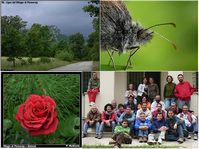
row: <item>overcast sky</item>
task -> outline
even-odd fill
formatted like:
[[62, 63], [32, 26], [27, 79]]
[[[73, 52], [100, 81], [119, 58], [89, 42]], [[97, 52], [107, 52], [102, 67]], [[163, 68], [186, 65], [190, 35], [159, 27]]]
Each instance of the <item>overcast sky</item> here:
[[34, 23], [38, 23], [44, 25], [56, 25], [61, 31], [63, 33], [67, 35], [74, 34], [72, 33], [80, 32], [84, 34], [84, 36], [88, 36], [89, 33], [93, 31], [92, 24], [92, 18], [88, 15], [90, 14], [86, 13], [82, 10], [83, 6], [85, 6], [89, 3], [86, 1], [39, 1], [38, 4], [2, 4], [2, 16], [6, 15], [10, 16], [19, 15], [23, 20], [29, 22], [27, 23], [28, 29]]

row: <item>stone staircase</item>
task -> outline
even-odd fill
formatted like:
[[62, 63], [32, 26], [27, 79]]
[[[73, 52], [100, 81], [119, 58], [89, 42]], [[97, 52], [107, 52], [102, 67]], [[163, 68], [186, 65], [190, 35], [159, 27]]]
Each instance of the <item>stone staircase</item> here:
[[[112, 137], [112, 133], [111, 128], [105, 127], [104, 130], [103, 134], [103, 138], [111, 138]], [[89, 128], [88, 131], [88, 135], [86, 136], [91, 137], [95, 137], [95, 128]]]
[[[106, 127], [104, 127], [103, 138], [111, 138], [112, 136], [112, 129], [108, 127], [104, 126]], [[95, 128], [94, 127], [92, 128], [88, 128], [88, 132], [87, 137], [95, 137]], [[85, 119], [84, 117], [82, 120], [82, 128], [83, 130], [83, 126]]]

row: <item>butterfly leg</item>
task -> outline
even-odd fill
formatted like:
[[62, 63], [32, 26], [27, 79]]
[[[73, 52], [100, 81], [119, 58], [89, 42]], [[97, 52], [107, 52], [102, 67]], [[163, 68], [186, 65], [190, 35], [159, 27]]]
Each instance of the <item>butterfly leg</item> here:
[[131, 49], [133, 50], [131, 51], [126, 65], [125, 70], [128, 68], [129, 62], [131, 67], [132, 64], [131, 63], [131, 57], [136, 53], [139, 48], [140, 47], [136, 47], [136, 49], [135, 50]]
[[113, 56], [115, 51], [112, 51], [111, 54], [111, 56], [109, 60], [108, 66], [109, 65], [111, 64], [111, 57], [114, 57]]
[[[113, 57], [108, 49], [107, 48], [108, 55], [109, 53], [110, 60], [111, 60], [113, 64], [114, 70], [116, 70], [115, 67], [115, 65]], [[112, 53], [113, 53], [113, 52], [112, 51]]]

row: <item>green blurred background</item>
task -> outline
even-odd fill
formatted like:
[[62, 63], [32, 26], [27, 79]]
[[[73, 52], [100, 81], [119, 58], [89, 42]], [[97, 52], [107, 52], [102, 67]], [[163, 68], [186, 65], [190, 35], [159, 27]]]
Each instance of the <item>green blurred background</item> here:
[[[151, 29], [163, 35], [172, 41], [177, 44], [177, 51], [165, 40], [161, 38], [156, 34], [151, 41], [142, 46], [132, 58], [133, 67], [127, 69], [134, 71], [141, 70], [145, 71], [168, 70], [191, 70], [196, 71], [198, 67], [198, 51], [197, 53], [198, 43], [198, 6], [197, 1], [160, 1], [162, 2], [156, 1], [151, 2], [143, 1], [142, 2], [136, 1], [125, 1], [126, 4], [131, 16], [132, 16], [133, 20], [141, 24], [145, 28], [155, 24], [169, 22], [173, 22], [176, 24], [176, 28], [169, 26], [163, 26]], [[117, 70], [123, 70], [126, 64], [129, 54], [129, 53], [119, 55], [115, 53], [114, 58]], [[108, 65], [109, 57], [107, 51], [101, 51], [101, 70], [114, 70], [113, 67]]]

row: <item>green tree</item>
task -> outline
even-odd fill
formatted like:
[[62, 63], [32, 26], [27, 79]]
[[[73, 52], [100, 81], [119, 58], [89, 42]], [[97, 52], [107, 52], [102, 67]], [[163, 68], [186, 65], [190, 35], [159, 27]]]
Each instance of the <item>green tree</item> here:
[[69, 46], [71, 50], [72, 50], [74, 54], [74, 58], [78, 60], [81, 60], [83, 57], [82, 53], [83, 55], [84, 43], [85, 42], [84, 39], [83, 34], [79, 33], [75, 33], [75, 34], [69, 36]]
[[88, 13], [89, 13], [90, 17], [94, 18], [93, 19], [92, 23], [93, 25], [93, 27], [95, 31], [91, 33], [90, 33], [89, 37], [87, 41], [87, 45], [89, 48], [90, 49], [88, 54], [90, 57], [89, 59], [95, 60], [99, 60], [99, 1], [97, 0], [92, 0], [88, 2], [88, 6], [83, 7], [83, 10]]
[[26, 30], [25, 31], [26, 23], [28, 23], [24, 21], [18, 16], [2, 16], [1, 18], [2, 30], [1, 28], [2, 42], [2, 56], [8, 56], [10, 61], [14, 62], [13, 63], [13, 67], [15, 67], [15, 59], [20, 57], [24, 51], [25, 50], [24, 41], [24, 36], [23, 36]]
[[53, 39], [53, 35], [52, 35], [48, 26], [43, 26], [39, 24], [33, 24], [29, 31], [28, 29], [26, 44], [28, 45], [28, 46], [27, 50], [30, 57], [46, 56], [50, 56], [51, 54], [51, 50], [50, 50]]

